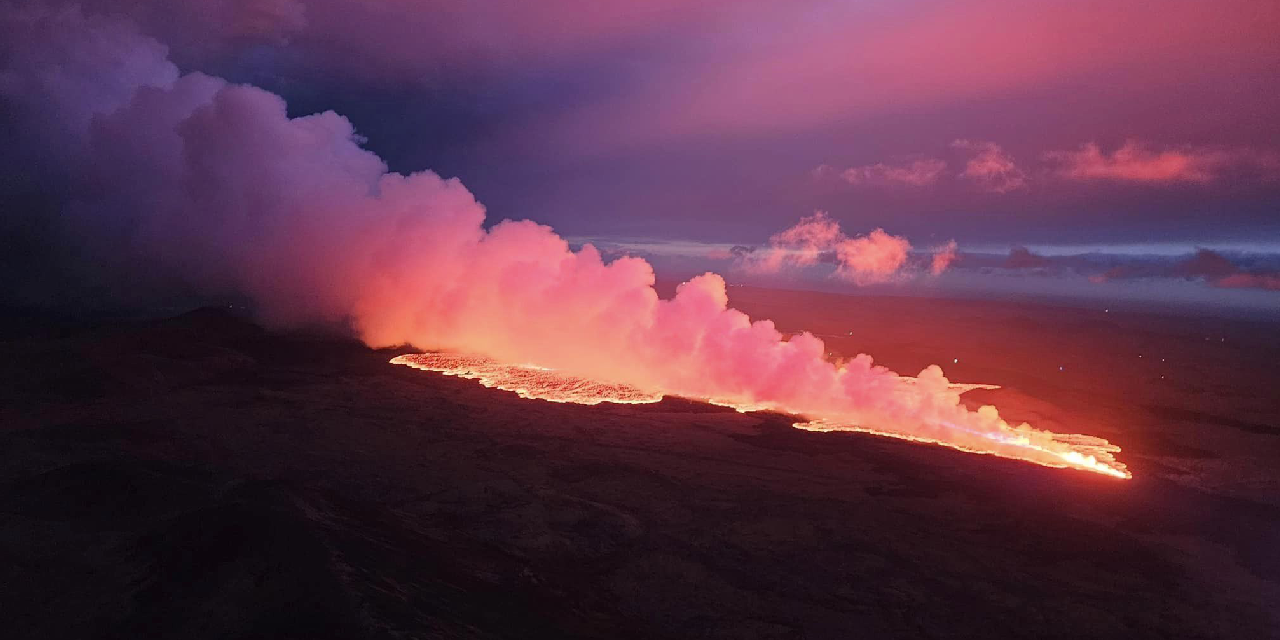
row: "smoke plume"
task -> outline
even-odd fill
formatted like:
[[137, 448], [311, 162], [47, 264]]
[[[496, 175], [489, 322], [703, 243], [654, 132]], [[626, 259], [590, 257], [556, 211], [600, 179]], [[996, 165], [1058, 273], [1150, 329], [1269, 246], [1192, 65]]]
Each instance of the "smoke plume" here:
[[[672, 299], [659, 299], [649, 263], [625, 256], [607, 264], [591, 244], [576, 252], [549, 228], [526, 220], [505, 220], [485, 229], [485, 210], [459, 181], [428, 172], [392, 174], [377, 156], [363, 148], [350, 122], [332, 111], [291, 119], [280, 96], [198, 73], [180, 74], [161, 45], [121, 20], [84, 15], [78, 8], [3, 10], [4, 44], [0, 96], [43, 161], [40, 180], [60, 185], [57, 230], [62, 244], [76, 247], [117, 292], [142, 284], [252, 298], [264, 322], [280, 327], [316, 322], [348, 322], [369, 346], [410, 345], [481, 353], [504, 362], [527, 362], [639, 388], [785, 410], [985, 451], [1036, 457], [1053, 464], [1084, 464], [1082, 455], [1049, 433], [1006, 424], [992, 407], [969, 411], [936, 365], [908, 379], [877, 365], [865, 354], [840, 364], [827, 361], [823, 341], [808, 333], [785, 337], [769, 320], [754, 320], [729, 307], [724, 279], [710, 272], [683, 283]], [[819, 214], [779, 236], [797, 250], [777, 260], [802, 263], [816, 258], [813, 249], [832, 246], [849, 278], [878, 277], [901, 266], [909, 244], [878, 230], [863, 238], [845, 238], [828, 218]]]

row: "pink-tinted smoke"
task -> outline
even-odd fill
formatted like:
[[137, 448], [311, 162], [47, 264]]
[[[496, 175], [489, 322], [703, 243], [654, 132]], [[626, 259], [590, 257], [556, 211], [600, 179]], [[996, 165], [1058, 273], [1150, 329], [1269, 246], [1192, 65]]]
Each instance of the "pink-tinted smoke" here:
[[[127, 240], [97, 249], [105, 253], [129, 252], [141, 272], [168, 274], [205, 293], [238, 293], [252, 297], [266, 322], [283, 326], [319, 321], [348, 321], [369, 346], [408, 345], [469, 351], [507, 362], [534, 363], [588, 378], [663, 392], [775, 409], [979, 451], [1124, 475], [1122, 468], [1096, 447], [1083, 450], [1046, 432], [1006, 423], [991, 406], [970, 412], [936, 365], [914, 378], [898, 376], [862, 354], [846, 362], [829, 361], [823, 341], [808, 333], [785, 337], [769, 320], [753, 320], [729, 306], [724, 279], [710, 272], [680, 285], [673, 299], [660, 299], [649, 263], [633, 257], [606, 263], [591, 244], [576, 252], [549, 228], [526, 220], [506, 220], [485, 229], [485, 210], [459, 181], [430, 173], [389, 174], [380, 158], [362, 148], [349, 121], [332, 112], [290, 119], [282, 98], [260, 89], [198, 74], [179, 75], [159, 45], [114, 20], [88, 18], [76, 10], [0, 13], [10, 32], [29, 34], [1, 46], [24, 64], [3, 69], [0, 97], [43, 108], [28, 123], [69, 151], [62, 159], [74, 181], [66, 222], [89, 243], [102, 236]], [[863, 238], [846, 239], [832, 220], [817, 214], [777, 237], [799, 250], [789, 261], [816, 260], [815, 247], [832, 246], [849, 273], [877, 275], [905, 260], [908, 243], [878, 230]]]

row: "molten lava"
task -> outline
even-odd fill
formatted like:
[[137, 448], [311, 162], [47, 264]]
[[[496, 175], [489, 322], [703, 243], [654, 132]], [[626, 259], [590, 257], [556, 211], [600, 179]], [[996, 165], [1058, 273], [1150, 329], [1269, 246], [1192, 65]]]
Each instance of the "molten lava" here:
[[[1078, 434], [1058, 434], [1032, 428], [1028, 425], [1008, 426], [996, 431], [974, 431], [952, 423], [938, 425], [932, 431], [938, 437], [922, 436], [916, 428], [895, 429], [891, 426], [865, 426], [839, 416], [811, 417], [794, 423], [795, 428], [812, 431], [852, 431], [944, 446], [966, 452], [998, 456], [1058, 468], [1073, 468], [1124, 479], [1131, 477], [1124, 464], [1116, 460], [1115, 455], [1121, 449], [1104, 439]], [[390, 363], [479, 381], [483, 386], [513, 392], [523, 398], [589, 405], [605, 402], [628, 404], [656, 403], [663, 399], [664, 393], [644, 390], [629, 385], [596, 381], [529, 364], [517, 365], [505, 364], [482, 356], [447, 353], [424, 353], [396, 356]], [[740, 412], [763, 411], [781, 411], [798, 414], [776, 405], [763, 403], [746, 403], [714, 398], [697, 398], [711, 403], [736, 409]], [[997, 385], [952, 383], [948, 387], [958, 394], [977, 389], [999, 389]]]
[[479, 381], [483, 386], [513, 392], [526, 399], [538, 399], [554, 402], [593, 405], [605, 402], [628, 404], [656, 403], [664, 399], [661, 393], [648, 393], [627, 385], [603, 383], [571, 376], [535, 365], [508, 365], [480, 356], [441, 353], [404, 354], [392, 359], [390, 363]]
[[981, 448], [970, 445], [898, 432], [822, 420], [813, 420], [806, 422], [797, 422], [793, 426], [803, 430], [827, 432], [836, 431], [850, 431], [896, 438], [917, 442], [939, 445], [970, 453], [991, 455], [1030, 462], [1054, 468], [1073, 468], [1090, 471], [1127, 480], [1132, 477], [1123, 464], [1115, 459], [1114, 454], [1122, 449], [1104, 439], [1080, 434], [1058, 434], [1036, 431], [1021, 435], [979, 434], [990, 441], [989, 446]]

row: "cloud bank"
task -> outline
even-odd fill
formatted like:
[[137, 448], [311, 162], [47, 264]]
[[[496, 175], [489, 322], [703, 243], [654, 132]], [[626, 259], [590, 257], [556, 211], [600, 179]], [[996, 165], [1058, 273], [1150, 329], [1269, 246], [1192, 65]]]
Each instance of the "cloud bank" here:
[[1171, 262], [1138, 262], [1115, 266], [1102, 273], [1090, 276], [1090, 280], [1097, 283], [1119, 280], [1150, 278], [1177, 278], [1202, 281], [1214, 287], [1233, 289], [1255, 289], [1280, 292], [1280, 268], [1273, 264], [1264, 264], [1245, 266], [1218, 252], [1208, 249], [1199, 249], [1194, 253]]
[[[839, 173], [840, 178], [853, 185], [922, 187], [935, 184], [947, 168], [946, 162], [935, 158], [926, 158], [913, 161], [908, 164], [892, 165], [881, 163], [849, 168]], [[832, 171], [830, 167], [824, 165], [819, 168], [819, 172]]]
[[924, 187], [937, 184], [943, 177], [965, 181], [976, 190], [992, 194], [1003, 194], [1028, 190], [1034, 182], [1087, 182], [1091, 181], [1151, 185], [1191, 184], [1205, 186], [1233, 175], [1253, 183], [1280, 180], [1280, 158], [1274, 154], [1239, 148], [1181, 146], [1157, 151], [1135, 139], [1129, 139], [1111, 153], [1105, 153], [1097, 143], [1088, 142], [1073, 150], [1054, 150], [1043, 153], [1043, 163], [1025, 170], [996, 142], [957, 139], [949, 145], [967, 155], [960, 172], [949, 172], [947, 162], [938, 158], [927, 157], [904, 164], [875, 163], [840, 170], [825, 164], [815, 168], [817, 178], [835, 176], [854, 186]]

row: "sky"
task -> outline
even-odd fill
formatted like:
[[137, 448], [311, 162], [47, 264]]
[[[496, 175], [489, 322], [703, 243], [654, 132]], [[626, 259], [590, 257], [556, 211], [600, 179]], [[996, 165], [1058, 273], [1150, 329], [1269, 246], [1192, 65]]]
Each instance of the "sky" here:
[[[1215, 288], [1268, 293], [1213, 292], [1274, 306], [1277, 269], [1265, 256], [1280, 253], [1280, 27], [1280, 4], [1267, 0], [965, 0], [839, 1], [825, 0], [656, 0], [629, 2], [477, 0], [472, 2], [317, 0], [83, 0], [84, 12], [126, 18], [161, 44], [181, 72], [198, 71], [280, 94], [292, 117], [332, 110], [346, 117], [367, 147], [396, 172], [430, 171], [460, 179], [487, 209], [490, 221], [527, 218], [551, 226], [564, 236], [650, 257], [645, 248], [683, 246], [688, 269], [743, 267], [723, 247], [769, 248], [771, 239], [819, 212], [839, 224], [845, 241], [879, 230], [909, 240], [912, 256], [958, 243], [951, 270], [1057, 269], [1075, 274], [1080, 291], [1130, 279], [1207, 280]], [[1227, 257], [1235, 269], [1206, 275], [1178, 266], [1124, 268], [1131, 256], [1195, 258], [1202, 248]], [[1105, 269], [1053, 262], [1058, 255], [1107, 254]], [[833, 282], [855, 288], [867, 283], [836, 277]], [[1019, 263], [1020, 251], [1046, 259]]]
[[257, 85], [283, 95], [296, 113], [332, 109], [348, 117], [394, 171], [429, 169], [462, 179], [497, 216], [535, 218], [571, 235], [630, 235], [738, 242], [757, 241], [819, 208], [854, 227], [975, 242], [1094, 243], [1280, 239], [1280, 38], [1280, 6], [1265, 0], [1146, 0], [784, 1], [667, 0], [603, 3], [577, 0], [452, 2], [321, 0], [221, 0], [211, 3], [88, 1], [86, 5], [127, 12], [169, 48], [178, 65]]

